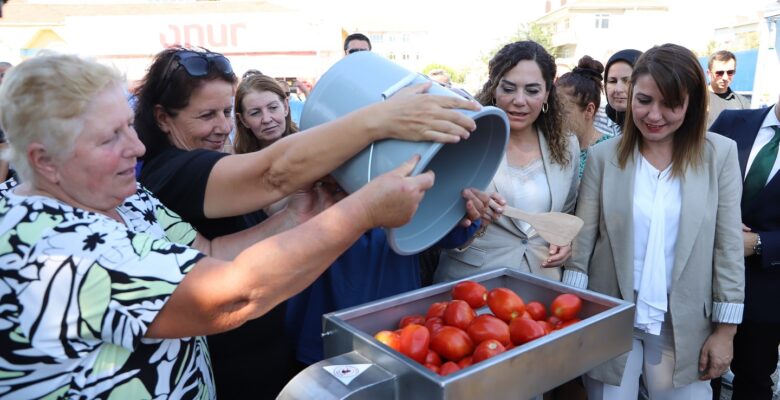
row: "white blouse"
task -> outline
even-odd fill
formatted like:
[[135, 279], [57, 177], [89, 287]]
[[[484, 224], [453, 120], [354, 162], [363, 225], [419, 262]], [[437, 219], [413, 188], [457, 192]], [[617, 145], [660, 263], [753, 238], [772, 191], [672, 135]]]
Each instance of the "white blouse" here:
[[[505, 156], [502, 165], [494, 178], [498, 186], [502, 188], [502, 194], [509, 205], [531, 213], [541, 213], [550, 212], [552, 199], [543, 161], [540, 157], [522, 168], [510, 165]], [[530, 225], [524, 221], [512, 219], [516, 226], [530, 238], [534, 236], [536, 232]]]
[[636, 169], [633, 200], [634, 254], [634, 288], [637, 292], [637, 310], [635, 326], [650, 333], [659, 334], [664, 315], [667, 310], [667, 296], [671, 286], [671, 280], [680, 218], [681, 202], [681, 187], [679, 177], [671, 177], [671, 165], [662, 171], [657, 170], [641, 155], [636, 165]]

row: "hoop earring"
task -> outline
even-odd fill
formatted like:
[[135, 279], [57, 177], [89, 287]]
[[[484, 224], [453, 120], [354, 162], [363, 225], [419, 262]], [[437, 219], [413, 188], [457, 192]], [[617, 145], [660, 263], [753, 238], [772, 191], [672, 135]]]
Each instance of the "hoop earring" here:
[[541, 109], [542, 113], [547, 113], [549, 107], [547, 102], [544, 102]]

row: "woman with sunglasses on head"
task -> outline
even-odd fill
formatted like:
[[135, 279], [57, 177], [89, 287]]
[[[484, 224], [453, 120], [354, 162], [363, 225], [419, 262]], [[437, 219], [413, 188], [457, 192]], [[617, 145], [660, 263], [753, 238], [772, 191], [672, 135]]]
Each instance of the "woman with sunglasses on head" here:
[[[248, 241], [255, 241], [296, 225], [317, 211], [321, 199], [316, 198], [299, 207], [288, 207], [257, 226], [256, 212], [300, 189], [308, 187], [376, 139], [392, 138], [454, 142], [466, 137], [476, 127], [473, 121], [451, 108], [475, 109], [479, 106], [463, 100], [422, 94], [426, 87], [418, 86], [400, 92], [387, 101], [373, 105], [307, 131], [305, 135], [291, 135], [258, 152], [230, 155], [220, 152], [233, 125], [231, 115], [236, 77], [228, 60], [222, 54], [201, 50], [170, 47], [157, 55], [137, 91], [138, 101], [134, 124], [147, 149], [139, 180], [163, 202], [209, 239], [241, 231]], [[292, 351], [281, 334], [284, 314], [283, 305], [259, 321], [253, 322], [233, 333], [210, 338], [215, 375], [220, 396], [230, 398], [248, 393], [259, 398], [275, 397], [289, 378]]]
[[609, 58], [604, 70], [604, 90], [606, 97], [607, 103], [603, 109], [600, 108], [596, 116], [595, 123], [596, 129], [611, 137], [621, 135], [624, 124], [630, 79], [634, 64], [642, 53], [638, 50], [630, 49], [624, 49], [616, 53]]
[[[553, 81], [556, 74], [556, 65], [552, 56], [538, 43], [531, 41], [519, 41], [505, 46], [490, 60], [488, 80], [475, 98], [484, 105], [493, 104], [506, 112], [510, 126], [510, 136], [506, 152], [495, 176], [487, 191], [500, 193], [508, 205], [530, 212], [573, 212], [577, 194], [579, 145], [576, 138], [563, 130], [561, 108]], [[456, 280], [488, 269], [507, 266], [521, 271], [535, 273], [554, 280], [561, 280], [561, 264], [570, 256], [570, 246], [558, 246], [550, 244], [540, 237], [531, 226], [522, 221], [501, 216], [498, 220], [476, 234], [476, 238], [465, 248], [443, 251], [434, 278], [438, 282]]]
[[[380, 177], [298, 226], [263, 241], [244, 240], [236, 235], [208, 240], [136, 182], [134, 168], [145, 149], [133, 127], [133, 114], [124, 94], [124, 80], [118, 71], [94, 61], [66, 55], [40, 55], [23, 62], [8, 74], [0, 90], [0, 123], [9, 137], [10, 156], [19, 173], [20, 183], [5, 182], [0, 197], [0, 293], [3, 300], [0, 315], [0, 390], [4, 399], [215, 399], [217, 395], [205, 335], [238, 328], [306, 287], [366, 230], [379, 226], [398, 227], [408, 222], [434, 179], [432, 172], [409, 177], [419, 157]], [[259, 389], [269, 383], [259, 367], [279, 363], [268, 354], [253, 362], [254, 381], [239, 388], [242, 398], [269, 397]]]
[[689, 49], [673, 44], [652, 47], [638, 59], [632, 71], [624, 133], [619, 139], [608, 140], [592, 147], [581, 183], [576, 213], [585, 223], [574, 243], [574, 254], [564, 273], [564, 283], [602, 293], [636, 303], [631, 351], [590, 371], [585, 381], [590, 399], [637, 399], [640, 373], [651, 399], [710, 400], [713, 396], [708, 380], [721, 376], [728, 367], [732, 356], [732, 339], [742, 318], [744, 295], [744, 265], [740, 210], [741, 178], [735, 141], [706, 131], [707, 93], [704, 75], [696, 57]]

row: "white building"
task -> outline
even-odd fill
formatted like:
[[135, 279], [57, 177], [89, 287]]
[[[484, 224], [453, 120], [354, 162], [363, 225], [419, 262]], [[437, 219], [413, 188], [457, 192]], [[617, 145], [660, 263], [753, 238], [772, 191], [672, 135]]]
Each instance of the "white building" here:
[[16, 63], [45, 49], [81, 54], [115, 65], [126, 74], [131, 84], [143, 76], [154, 54], [167, 47], [178, 45], [200, 46], [228, 55], [238, 76], [248, 69], [257, 69], [270, 76], [283, 77], [318, 77], [343, 55], [341, 27], [337, 24], [262, 1], [224, 2], [202, 1], [127, 1], [119, 3], [54, 1], [16, 0], [3, 6], [3, 17], [0, 21], [0, 59]]
[[762, 21], [758, 24], [759, 34], [759, 45], [753, 90], [752, 105], [753, 108], [775, 104], [778, 100], [778, 94], [780, 94], [780, 47], [780, 1], [774, 3], [767, 5], [762, 14]]
[[[667, 1], [645, 0], [547, 0], [545, 9], [546, 13], [534, 22], [550, 27], [553, 33], [552, 42], [558, 50], [560, 64], [573, 67], [583, 55], [588, 55], [605, 63], [609, 57], [617, 51], [628, 48], [644, 50], [658, 43], [658, 39], [662, 36], [660, 27], [666, 26], [670, 16]], [[647, 32], [655, 32], [649, 36]]]

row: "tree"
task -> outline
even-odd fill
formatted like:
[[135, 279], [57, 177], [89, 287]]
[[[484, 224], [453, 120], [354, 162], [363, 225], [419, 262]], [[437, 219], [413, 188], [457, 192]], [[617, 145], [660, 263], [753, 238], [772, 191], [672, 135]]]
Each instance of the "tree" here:
[[424, 67], [421, 72], [426, 75], [428, 75], [430, 71], [437, 69], [441, 69], [445, 71], [449, 76], [451, 81], [454, 83], [462, 84], [465, 77], [465, 72], [457, 71], [450, 67], [442, 64], [431, 63]]
[[518, 41], [529, 40], [535, 41], [543, 47], [554, 57], [558, 57], [558, 49], [553, 45], [552, 36], [552, 26], [540, 24], [533, 22], [522, 24], [514, 34], [508, 38], [505, 42], [500, 44], [489, 51], [489, 53], [483, 56], [483, 61], [487, 62], [506, 44]]

